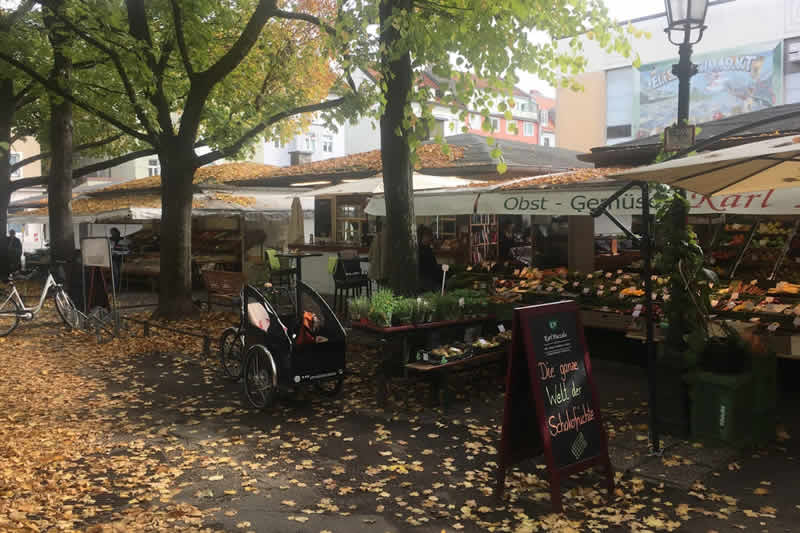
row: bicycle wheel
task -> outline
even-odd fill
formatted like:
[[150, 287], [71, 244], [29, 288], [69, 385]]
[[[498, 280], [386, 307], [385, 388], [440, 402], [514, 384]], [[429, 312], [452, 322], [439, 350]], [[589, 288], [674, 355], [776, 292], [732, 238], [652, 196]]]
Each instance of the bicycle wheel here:
[[245, 395], [252, 406], [258, 409], [262, 409], [272, 405], [277, 394], [277, 371], [271, 354], [263, 345], [257, 345], [252, 347], [247, 351], [243, 375]]
[[19, 307], [16, 301], [7, 296], [6, 298], [0, 306], [0, 337], [5, 337], [15, 330], [19, 323]]
[[59, 315], [68, 329], [78, 329], [80, 325], [80, 314], [77, 308], [67, 293], [60, 287], [56, 289], [54, 299], [56, 308]]
[[243, 369], [244, 345], [241, 337], [236, 328], [227, 328], [222, 334], [219, 343], [219, 355], [221, 364], [226, 377], [235, 381], [241, 378]]

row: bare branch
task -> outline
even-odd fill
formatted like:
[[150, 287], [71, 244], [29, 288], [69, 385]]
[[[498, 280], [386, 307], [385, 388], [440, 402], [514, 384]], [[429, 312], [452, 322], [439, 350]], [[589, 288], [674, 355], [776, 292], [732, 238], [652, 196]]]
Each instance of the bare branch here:
[[216, 150], [198, 157], [199, 167], [208, 164], [222, 158], [232, 156], [239, 152], [244, 146], [249, 141], [261, 133], [268, 127], [277, 122], [295, 115], [314, 112], [337, 107], [346, 101], [347, 97], [342, 97], [337, 99], [329, 100], [322, 102], [294, 108], [290, 110], [283, 111], [272, 116], [250, 129], [231, 145], [220, 150]]
[[[156, 150], [151, 148], [137, 151], [89, 165], [73, 170], [72, 175], [73, 180], [77, 180], [94, 172], [107, 169], [135, 159], [155, 154]], [[10, 187], [12, 192], [23, 188], [47, 184], [48, 176], [39, 176], [37, 177], [25, 178], [12, 181]]]
[[70, 101], [74, 104], [90, 113], [95, 115], [111, 124], [121, 131], [138, 139], [154, 145], [157, 141], [154, 136], [142, 133], [120, 121], [90, 104], [77, 98], [72, 94], [43, 76], [30, 66], [18, 60], [4, 50], [0, 49], [0, 59], [24, 72], [39, 83], [49, 91], [62, 97]]
[[195, 74], [191, 63], [186, 44], [185, 39], [181, 10], [177, 0], [170, 0], [172, 8], [172, 13], [177, 41], [178, 46], [184, 67], [190, 79]]
[[[118, 134], [98, 140], [86, 143], [72, 147], [75, 153], [89, 149], [103, 146], [111, 143], [121, 138], [123, 134]], [[21, 160], [16, 163], [11, 165], [10, 168], [12, 172], [31, 163], [48, 158], [51, 156], [50, 152], [44, 152]]]

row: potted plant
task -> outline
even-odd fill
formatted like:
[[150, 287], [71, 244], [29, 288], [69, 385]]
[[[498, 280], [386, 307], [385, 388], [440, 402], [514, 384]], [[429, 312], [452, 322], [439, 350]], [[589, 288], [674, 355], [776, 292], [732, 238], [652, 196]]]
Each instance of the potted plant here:
[[394, 305], [392, 319], [394, 324], [401, 325], [406, 325], [412, 323], [412, 318], [416, 304], [416, 300], [412, 299], [402, 298], [396, 301]]
[[395, 304], [395, 297], [390, 289], [379, 289], [373, 293], [368, 313], [369, 321], [380, 327], [390, 327], [392, 323], [392, 317]]
[[359, 297], [352, 298], [348, 300], [348, 309], [350, 318], [352, 322], [366, 321], [368, 317], [367, 317], [370, 307], [370, 302], [368, 298], [364, 296], [357, 296]]

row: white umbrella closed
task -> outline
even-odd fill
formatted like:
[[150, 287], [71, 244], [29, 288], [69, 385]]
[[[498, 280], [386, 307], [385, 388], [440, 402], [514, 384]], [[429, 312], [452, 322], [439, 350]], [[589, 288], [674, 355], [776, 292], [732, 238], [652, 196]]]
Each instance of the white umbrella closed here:
[[798, 187], [800, 183], [800, 136], [786, 136], [708, 152], [684, 158], [633, 169], [608, 177], [622, 180], [656, 182], [678, 187], [707, 196], [719, 194], [732, 194], [752, 192], [780, 188]]
[[290, 216], [288, 231], [288, 243], [291, 245], [304, 243], [304, 222], [302, 205], [299, 197], [295, 197], [292, 202]]

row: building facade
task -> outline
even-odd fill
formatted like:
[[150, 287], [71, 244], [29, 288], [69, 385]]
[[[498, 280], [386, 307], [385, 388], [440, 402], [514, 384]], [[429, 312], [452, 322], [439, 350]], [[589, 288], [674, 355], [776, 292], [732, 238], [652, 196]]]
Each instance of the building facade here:
[[[705, 31], [701, 41], [694, 46], [692, 61], [698, 65], [698, 73], [691, 79], [690, 122], [699, 123], [779, 105], [800, 102], [800, 0], [729, 0], [712, 2], [708, 8]], [[657, 134], [677, 120], [677, 79], [671, 72], [671, 65], [677, 62], [678, 47], [670, 43], [665, 34], [666, 20], [664, 13], [632, 21], [636, 28], [649, 34], [649, 38], [636, 39], [632, 44], [641, 61], [639, 68], [632, 67], [632, 59], [606, 53], [593, 41], [585, 40], [584, 47], [588, 65], [586, 71], [577, 78], [584, 88], [579, 92], [563, 89], [557, 91], [558, 120], [555, 130], [560, 146], [585, 152], [592, 147], [618, 143]]]
[[[464, 133], [463, 126], [467, 127], [467, 133], [530, 144], [541, 144], [555, 146], [555, 135], [554, 112], [548, 111], [555, 106], [555, 101], [535, 92], [529, 92], [516, 88], [512, 94], [515, 101], [511, 119], [506, 119], [505, 114], [497, 109], [489, 115], [494, 132], [484, 131], [482, 127], [483, 116], [470, 112], [464, 121], [447, 106], [433, 103], [432, 113], [435, 121], [428, 138], [432, 139], [439, 135], [443, 137]], [[354, 122], [342, 124], [334, 131], [319, 121], [314, 121], [306, 131], [294, 136], [291, 140], [285, 143], [278, 141], [262, 141], [257, 144], [252, 161], [277, 166], [288, 166], [359, 153], [380, 148], [380, 130], [377, 120], [364, 116]], [[424, 72], [421, 82], [435, 91], [445, 89], [449, 81]], [[357, 84], [375, 82], [375, 74], [358, 72], [354, 80]], [[553, 103], [544, 115], [538, 103], [540, 97]], [[547, 129], [540, 131], [540, 121], [543, 116], [547, 117]]]

